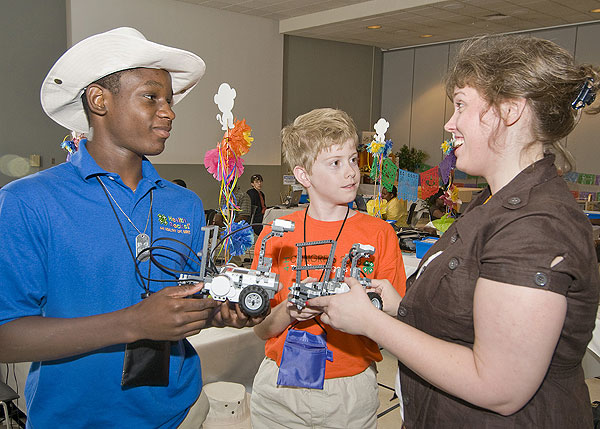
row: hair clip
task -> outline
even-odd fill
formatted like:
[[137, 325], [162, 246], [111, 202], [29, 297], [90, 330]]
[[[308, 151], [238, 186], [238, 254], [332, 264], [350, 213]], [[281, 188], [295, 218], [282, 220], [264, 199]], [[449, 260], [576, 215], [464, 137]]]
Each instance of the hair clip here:
[[577, 110], [589, 105], [591, 105], [594, 101], [596, 96], [596, 92], [593, 86], [594, 79], [588, 77], [582, 86], [582, 87], [578, 95], [571, 105], [573, 109]]

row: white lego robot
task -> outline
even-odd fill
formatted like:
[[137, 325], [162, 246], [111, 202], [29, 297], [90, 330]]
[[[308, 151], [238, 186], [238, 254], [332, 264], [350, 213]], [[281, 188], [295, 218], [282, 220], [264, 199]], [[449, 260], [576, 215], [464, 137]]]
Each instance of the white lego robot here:
[[202, 228], [205, 234], [201, 259], [201, 268], [198, 276], [192, 275], [180, 275], [179, 284], [204, 282], [204, 287], [200, 296], [210, 295], [214, 300], [221, 301], [229, 300], [234, 303], [239, 303], [241, 311], [251, 317], [264, 315], [269, 310], [269, 300], [273, 298], [279, 288], [279, 275], [271, 272], [272, 258], [265, 258], [264, 254], [267, 240], [274, 236], [282, 237], [285, 232], [294, 231], [294, 222], [282, 219], [276, 219], [272, 224], [270, 233], [262, 239], [258, 263], [256, 270], [239, 267], [232, 264], [228, 264], [220, 268], [207, 269], [207, 264], [214, 249], [218, 238], [218, 226], [208, 226]]

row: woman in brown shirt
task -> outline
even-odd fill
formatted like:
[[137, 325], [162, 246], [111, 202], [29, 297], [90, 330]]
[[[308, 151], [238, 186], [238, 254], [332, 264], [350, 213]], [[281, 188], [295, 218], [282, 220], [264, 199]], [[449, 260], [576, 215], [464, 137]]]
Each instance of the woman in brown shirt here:
[[590, 66], [576, 66], [570, 53], [549, 41], [524, 36], [494, 36], [475, 39], [464, 43], [446, 80], [446, 88], [456, 110], [444, 128], [456, 138], [457, 169], [486, 178], [489, 185], [424, 257], [416, 273], [407, 282], [407, 294], [402, 300], [384, 279], [373, 284], [382, 295], [385, 313], [373, 309], [361, 285], [349, 278], [351, 293], [312, 299], [311, 305], [323, 308], [322, 320], [340, 330], [370, 337], [399, 358], [401, 392], [407, 428], [461, 427], [494, 428], [518, 427], [581, 428], [592, 426], [591, 406], [580, 363], [594, 327], [600, 282], [589, 221], [574, 200], [557, 169], [569, 170], [569, 156], [559, 142], [574, 129], [583, 108], [593, 103], [600, 81], [599, 70]]

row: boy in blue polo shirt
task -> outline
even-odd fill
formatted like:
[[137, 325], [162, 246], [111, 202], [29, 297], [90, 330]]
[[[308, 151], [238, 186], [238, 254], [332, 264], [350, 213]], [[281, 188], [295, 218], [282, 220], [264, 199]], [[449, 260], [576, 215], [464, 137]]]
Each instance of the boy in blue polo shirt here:
[[[0, 235], [3, 247], [0, 257], [0, 362], [33, 361], [25, 390], [28, 413], [27, 427], [112, 427], [116, 424], [126, 427], [199, 427], [209, 409], [199, 398], [202, 384], [199, 358], [185, 338], [209, 326], [243, 326], [256, 324], [260, 319], [248, 319], [238, 310], [208, 299], [185, 299], [201, 289], [202, 285], [175, 286], [172, 278], [154, 265], [141, 250], [158, 238], [177, 239], [179, 243], [171, 245], [181, 252], [202, 247], [204, 212], [200, 199], [192, 192], [161, 178], [145, 156], [162, 153], [175, 117], [172, 107], [194, 87], [205, 71], [204, 61], [195, 54], [151, 42], [133, 28], [121, 28], [86, 38], [67, 51], [51, 69], [41, 88], [41, 104], [50, 118], [69, 129], [89, 134], [89, 141], [83, 140], [70, 161], [6, 185], [0, 192]], [[165, 357], [166, 362], [153, 359], [154, 367], [137, 372], [138, 358]], [[169, 269], [184, 270], [189, 265], [180, 258], [170, 258]]]

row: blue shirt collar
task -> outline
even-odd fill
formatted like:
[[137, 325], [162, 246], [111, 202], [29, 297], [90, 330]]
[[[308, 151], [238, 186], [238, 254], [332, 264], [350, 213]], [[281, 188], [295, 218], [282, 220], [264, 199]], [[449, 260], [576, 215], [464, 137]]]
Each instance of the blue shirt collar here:
[[[100, 167], [86, 149], [87, 140], [82, 140], [79, 145], [79, 149], [71, 157], [70, 162], [83, 180], [87, 181], [97, 176], [105, 176], [112, 177], [117, 181], [122, 183], [120, 176], [115, 173], [106, 171]], [[150, 161], [144, 155], [142, 162], [142, 179], [140, 183], [147, 181], [150, 187], [166, 187], [164, 181], [160, 176]]]

